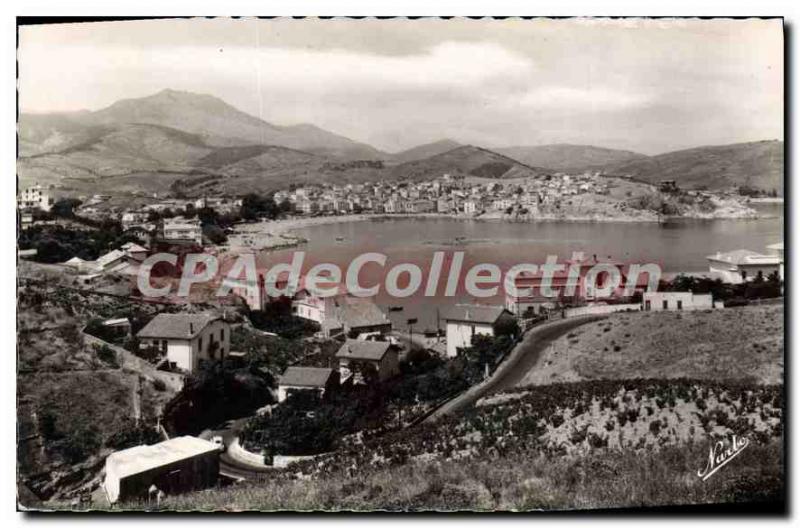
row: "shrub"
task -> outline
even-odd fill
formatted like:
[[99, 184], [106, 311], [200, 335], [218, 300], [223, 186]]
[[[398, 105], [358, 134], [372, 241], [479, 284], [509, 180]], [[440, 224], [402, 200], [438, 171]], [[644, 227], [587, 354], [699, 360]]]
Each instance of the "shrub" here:
[[652, 420], [649, 425], [649, 429], [652, 435], [657, 437], [662, 427], [662, 424], [660, 420]]
[[97, 357], [111, 368], [116, 369], [120, 367], [117, 357], [116, 352], [112, 349], [105, 345], [99, 346], [101, 347], [96, 347], [96, 351]]

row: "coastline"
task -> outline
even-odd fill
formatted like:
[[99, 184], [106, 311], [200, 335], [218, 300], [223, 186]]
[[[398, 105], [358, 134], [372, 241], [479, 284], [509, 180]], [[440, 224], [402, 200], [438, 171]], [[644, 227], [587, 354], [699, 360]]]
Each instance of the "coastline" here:
[[770, 217], [748, 208], [744, 210], [740, 209], [724, 210], [709, 214], [698, 213], [685, 215], [661, 216], [654, 214], [643, 214], [634, 216], [622, 215], [615, 216], [593, 215], [582, 216], [570, 215], [542, 215], [534, 217], [513, 218], [502, 214], [490, 213], [478, 216], [450, 213], [398, 213], [394, 214], [378, 213], [338, 215], [311, 217], [295, 217], [237, 225], [233, 233], [228, 236], [228, 243], [219, 247], [235, 252], [285, 249], [305, 244], [307, 240], [295, 232], [310, 227], [333, 224], [372, 221], [388, 221], [404, 219], [445, 219], [465, 221], [524, 223], [572, 222], [577, 223], [656, 223], [673, 220], [750, 220]]

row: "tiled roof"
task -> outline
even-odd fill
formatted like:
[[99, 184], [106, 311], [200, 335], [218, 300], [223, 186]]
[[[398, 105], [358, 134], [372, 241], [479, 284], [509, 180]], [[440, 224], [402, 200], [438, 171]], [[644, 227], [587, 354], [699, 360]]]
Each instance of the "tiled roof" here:
[[287, 368], [285, 372], [279, 378], [279, 385], [314, 387], [325, 387], [333, 373], [332, 369], [328, 368], [306, 367], [293, 366]]
[[139, 332], [137, 336], [141, 338], [164, 338], [187, 339], [192, 338], [199, 334], [207, 325], [220, 318], [214, 314], [159, 314], [154, 318], [143, 328]]
[[334, 297], [334, 302], [337, 308], [336, 313], [336, 318], [351, 328], [355, 328], [380, 325], [390, 324], [390, 322], [384, 313], [370, 300], [366, 298], [360, 298], [348, 295]]
[[381, 360], [389, 349], [390, 343], [386, 342], [368, 341], [348, 339], [340, 348], [336, 355], [337, 358], [357, 359], [377, 361]]

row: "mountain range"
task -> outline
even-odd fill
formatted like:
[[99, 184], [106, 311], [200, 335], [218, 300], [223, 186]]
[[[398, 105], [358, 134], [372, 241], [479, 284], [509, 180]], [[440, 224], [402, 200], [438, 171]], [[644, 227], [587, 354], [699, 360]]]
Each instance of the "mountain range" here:
[[23, 185], [30, 182], [53, 183], [70, 190], [102, 192], [110, 189], [147, 193], [179, 190], [188, 194], [223, 192], [234, 193], [275, 190], [290, 183], [337, 182], [343, 183], [388, 180], [426, 180], [448, 173], [502, 179], [543, 175], [558, 171], [602, 170], [606, 174], [626, 176], [649, 182], [672, 178], [684, 187], [712, 189], [740, 185], [782, 192], [783, 142], [769, 141], [690, 149], [654, 156], [593, 146], [560, 144], [487, 149], [446, 139], [392, 154], [308, 124], [278, 126], [246, 113], [213, 96], [170, 90], [142, 98], [121, 100], [102, 110], [47, 114], [20, 114], [18, 126], [19, 152], [18, 173]]

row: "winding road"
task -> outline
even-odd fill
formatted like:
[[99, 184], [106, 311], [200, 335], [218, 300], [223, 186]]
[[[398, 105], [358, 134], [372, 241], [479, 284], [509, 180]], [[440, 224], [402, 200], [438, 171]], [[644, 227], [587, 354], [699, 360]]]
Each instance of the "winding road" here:
[[[530, 329], [496, 370], [492, 376], [480, 384], [473, 387], [445, 404], [421, 423], [430, 423], [444, 416], [460, 412], [473, 405], [482, 397], [515, 387], [537, 363], [542, 351], [557, 338], [578, 326], [594, 321], [605, 318], [605, 315], [589, 315], [557, 320], [545, 323]], [[233, 457], [226, 451], [220, 455], [220, 474], [230, 478], [256, 480], [270, 473], [273, 469], [257, 468]], [[208, 439], [215, 435], [222, 436], [227, 447], [238, 434], [247, 418], [241, 418], [224, 423], [219, 429], [205, 431], [201, 436]]]
[[[252, 480], [268, 474], [274, 470], [256, 467], [232, 457], [227, 450], [220, 454], [219, 466], [220, 470], [220, 475], [237, 480], [245, 479]], [[219, 429], [207, 430], [200, 434], [200, 437], [208, 440], [214, 436], [221, 435], [225, 444], [228, 447], [238, 435], [242, 427], [249, 417], [245, 417], [225, 422]]]
[[587, 315], [552, 321], [534, 327], [527, 332], [522, 341], [518, 343], [506, 359], [501, 363], [492, 376], [480, 384], [473, 387], [445, 404], [427, 418], [423, 423], [430, 423], [446, 415], [460, 412], [473, 405], [481, 398], [494, 393], [515, 387], [538, 362], [541, 352], [557, 338], [578, 326], [605, 318], [605, 315]]

